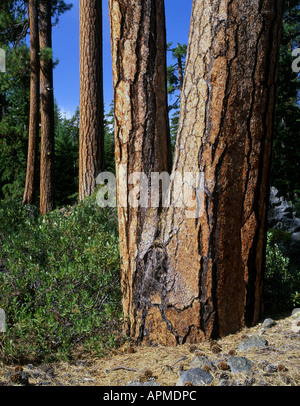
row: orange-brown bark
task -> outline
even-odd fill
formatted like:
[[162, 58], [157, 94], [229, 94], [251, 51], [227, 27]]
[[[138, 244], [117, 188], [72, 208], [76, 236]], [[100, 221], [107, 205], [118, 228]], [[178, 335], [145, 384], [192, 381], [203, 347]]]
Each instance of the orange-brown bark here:
[[93, 193], [95, 189], [97, 176], [103, 168], [104, 162], [104, 129], [103, 118], [104, 110], [103, 106], [102, 49], [102, 0], [81, 0], [80, 3], [80, 123], [79, 146], [79, 199], [81, 200]]
[[[40, 212], [43, 215], [51, 211], [55, 208], [54, 187], [54, 103], [53, 80], [53, 64], [52, 59], [47, 51], [40, 62], [40, 75], [41, 97], [41, 151], [40, 174]], [[45, 0], [41, 0], [39, 8], [39, 32], [40, 48], [41, 52], [46, 49], [52, 49], [52, 36], [51, 13], [51, 1]]]
[[[187, 56], [178, 136], [172, 172], [204, 173], [204, 185], [199, 218], [187, 218], [185, 208], [175, 207], [175, 181], [171, 182], [171, 205], [156, 218], [149, 215], [131, 218], [128, 211], [120, 210], [120, 230], [123, 283], [124, 309], [130, 335], [137, 342], [157, 342], [170, 345], [199, 341], [205, 338], [227, 335], [258, 321], [262, 304], [262, 284], [264, 268], [267, 206], [280, 38], [282, 15], [282, 1], [203, 0], [194, 0]], [[111, 1], [111, 11], [116, 109], [116, 124], [117, 158], [130, 168], [144, 168], [141, 164], [131, 166], [130, 162], [147, 162], [147, 150], [141, 148], [144, 133], [139, 130], [143, 116], [132, 115], [132, 105], [144, 112], [145, 97], [138, 87], [134, 92], [130, 86], [136, 77], [136, 62], [147, 64], [144, 53], [137, 59], [130, 40], [122, 50], [119, 46], [123, 33], [124, 16], [134, 1]], [[127, 24], [128, 36], [136, 43], [140, 35], [141, 24]], [[120, 67], [125, 59], [128, 80], [120, 80]], [[150, 149], [150, 162], [154, 162]]]
[[40, 114], [40, 77], [39, 72], [40, 68], [39, 55], [39, 43], [38, 20], [38, 4], [37, 0], [29, 0], [28, 12], [30, 27], [30, 40], [31, 62], [30, 94], [30, 106], [29, 129], [27, 168], [24, 194], [23, 199], [23, 204], [33, 204], [37, 183], [37, 169], [39, 132]]
[[[116, 148], [115, 152], [119, 200], [122, 200], [121, 193], [125, 199], [125, 206], [128, 202], [128, 197], [120, 184], [120, 168], [123, 167], [125, 174], [125, 186], [132, 172], [141, 172], [149, 176], [153, 172], [171, 172], [171, 149], [168, 119], [166, 69], [166, 41], [164, 1], [150, 0], [135, 0], [125, 1], [109, 0], [111, 26], [115, 116], [115, 140]], [[126, 207], [119, 207], [120, 248], [122, 267], [122, 284], [124, 312], [128, 323], [128, 332], [135, 323], [135, 313], [136, 289], [139, 285], [138, 280], [141, 276], [137, 267], [137, 259], [145, 248], [139, 244], [142, 235], [146, 233], [151, 241], [155, 237], [158, 218], [160, 209], [134, 208]], [[142, 226], [147, 223], [147, 228]]]

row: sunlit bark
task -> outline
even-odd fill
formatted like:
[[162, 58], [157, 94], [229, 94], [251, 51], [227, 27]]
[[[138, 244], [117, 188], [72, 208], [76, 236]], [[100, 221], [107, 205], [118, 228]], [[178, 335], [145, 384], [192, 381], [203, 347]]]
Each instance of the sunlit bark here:
[[[265, 254], [266, 221], [279, 50], [282, 15], [282, 0], [194, 0], [183, 88], [178, 136], [172, 173], [203, 173], [204, 185], [199, 218], [188, 218], [186, 208], [176, 207], [174, 194], [175, 182], [171, 182], [171, 205], [156, 217], [130, 215], [131, 211], [120, 209], [120, 228], [124, 312], [129, 334], [136, 342], [157, 342], [170, 345], [197, 342], [205, 338], [224, 336], [256, 322], [260, 317]], [[136, 52], [136, 44], [147, 44], [142, 35], [142, 26], [135, 16], [146, 15], [139, 1], [116, 1], [110, 0], [114, 70], [117, 158], [132, 171], [146, 168], [146, 175], [152, 167], [145, 162], [155, 162], [152, 150], [143, 140], [143, 121], [150, 92], [145, 95], [138, 86], [137, 67], [147, 66], [147, 54]], [[127, 40], [122, 41], [125, 31]]]

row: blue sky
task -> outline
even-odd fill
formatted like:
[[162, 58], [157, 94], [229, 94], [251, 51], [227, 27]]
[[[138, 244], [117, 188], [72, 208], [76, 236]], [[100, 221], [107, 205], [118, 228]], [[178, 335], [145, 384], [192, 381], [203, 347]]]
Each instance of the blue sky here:
[[[65, 115], [69, 117], [75, 112], [76, 108], [79, 104], [79, 0], [71, 0], [65, 2], [73, 4], [73, 8], [60, 17], [59, 25], [53, 28], [53, 46], [54, 58], [58, 59], [59, 63], [54, 70], [54, 96], [60, 108]], [[178, 43], [187, 43], [192, 6], [192, 0], [165, 0], [166, 13], [167, 41], [171, 42], [175, 45]], [[104, 97], [106, 112], [109, 108], [109, 105], [113, 98], [112, 79], [112, 69], [109, 26], [108, 7], [108, 1], [104, 0], [103, 5], [103, 41]], [[168, 63], [172, 62], [169, 59]]]

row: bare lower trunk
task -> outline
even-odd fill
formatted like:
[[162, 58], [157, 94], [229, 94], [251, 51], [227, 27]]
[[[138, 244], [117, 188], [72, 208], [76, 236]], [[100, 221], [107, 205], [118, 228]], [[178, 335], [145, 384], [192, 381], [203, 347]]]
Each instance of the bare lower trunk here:
[[[110, 12], [112, 44], [114, 86], [116, 164], [119, 200], [121, 204], [118, 211], [120, 234], [120, 247], [122, 267], [122, 285], [124, 310], [129, 326], [135, 323], [134, 311], [136, 290], [136, 277], [140, 276], [137, 267], [137, 259], [145, 247], [139, 244], [142, 235], [145, 231], [151, 239], [155, 239], [156, 229], [160, 210], [159, 206], [152, 210], [140, 207], [129, 207], [127, 194], [133, 187], [129, 182], [129, 176], [134, 172], [141, 172], [150, 177], [151, 172], [171, 172], [171, 149], [168, 119], [166, 70], [166, 40], [164, 2], [155, 0], [135, 0], [123, 1], [109, 0]], [[147, 230], [142, 225], [148, 223]], [[121, 187], [123, 180], [125, 188]]]
[[[126, 287], [123, 291], [125, 316], [131, 338], [138, 342], [155, 342], [171, 345], [199, 341], [205, 338], [227, 335], [259, 320], [262, 303], [262, 285], [265, 257], [266, 222], [275, 100], [282, 14], [282, 1], [274, 0], [194, 0], [182, 97], [179, 130], [174, 160], [173, 171], [183, 175], [187, 172], [203, 174], [204, 186], [200, 195], [200, 210], [198, 218], [187, 218], [187, 207], [179, 208], [175, 200], [176, 183], [173, 179], [170, 188], [171, 205], [163, 211], [155, 224], [152, 217], [135, 217], [134, 227], [128, 213], [121, 218], [120, 237], [127, 245], [121, 251], [123, 277]], [[151, 153], [151, 149], [137, 151], [143, 140], [137, 126], [133, 127], [129, 94], [140, 94], [126, 90], [127, 82], [119, 82], [115, 71], [116, 95], [124, 100], [122, 108], [116, 110], [117, 136], [127, 129], [128, 137], [118, 144], [124, 164], [134, 159], [144, 162]], [[112, 17], [113, 38], [119, 38], [123, 31], [120, 18], [116, 12]], [[116, 66], [120, 66], [123, 54], [115, 51], [114, 58]], [[135, 73], [133, 60], [129, 58], [126, 71]], [[131, 237], [130, 232], [137, 230], [138, 236]], [[139, 106], [143, 105], [144, 98], [139, 98]], [[131, 30], [132, 37], [138, 25]], [[141, 63], [147, 59], [142, 54]]]
[[30, 95], [30, 106], [29, 129], [28, 149], [27, 166], [25, 189], [23, 199], [23, 204], [32, 204], [34, 200], [37, 184], [37, 174], [38, 170], [37, 166], [38, 154], [39, 130], [40, 116], [40, 76], [39, 72], [40, 68], [39, 53], [38, 13], [38, 4], [37, 0], [29, 0], [28, 12], [30, 25], [30, 39], [31, 61]]
[[55, 209], [54, 190], [54, 105], [53, 82], [53, 68], [52, 57], [48, 54], [52, 47], [51, 5], [51, 1], [47, 0], [41, 0], [39, 12], [40, 20], [40, 47], [41, 53], [44, 51], [40, 64], [41, 104], [41, 137], [40, 194], [40, 212], [43, 215]]
[[94, 192], [96, 184], [96, 177], [103, 168], [104, 164], [104, 129], [103, 118], [104, 110], [103, 106], [102, 49], [102, 0], [81, 0], [80, 3], [80, 126], [79, 149], [79, 199], [81, 200], [90, 195]]

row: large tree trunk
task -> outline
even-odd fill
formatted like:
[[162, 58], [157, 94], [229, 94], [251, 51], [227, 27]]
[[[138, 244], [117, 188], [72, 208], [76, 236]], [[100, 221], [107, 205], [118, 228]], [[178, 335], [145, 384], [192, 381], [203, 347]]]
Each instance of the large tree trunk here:
[[41, 0], [39, 11], [40, 33], [40, 48], [42, 57], [40, 63], [41, 105], [41, 152], [40, 175], [40, 212], [43, 215], [55, 208], [54, 192], [54, 105], [53, 78], [53, 65], [51, 53], [52, 45], [51, 7], [51, 1], [47, 0]]
[[80, 0], [80, 125], [79, 148], [79, 199], [81, 200], [90, 195], [94, 192], [96, 184], [96, 178], [99, 172], [103, 170], [104, 162], [104, 118], [103, 95], [102, 28], [102, 0]]
[[[199, 218], [190, 218], [189, 208], [176, 206], [176, 181], [170, 181], [170, 205], [161, 214], [155, 225], [152, 217], [136, 218], [133, 229], [130, 217], [121, 216], [120, 239], [128, 243], [129, 232], [138, 230], [138, 238], [129, 236], [132, 244], [121, 251], [123, 278], [127, 289], [123, 289], [125, 318], [128, 322], [127, 329], [132, 339], [138, 342], [155, 342], [172, 345], [230, 334], [245, 326], [257, 322], [261, 313], [268, 195], [279, 49], [282, 15], [282, 0], [194, 0], [183, 90], [179, 128], [172, 173], [202, 173], [204, 183], [201, 194]], [[117, 136], [127, 129], [128, 137], [116, 146], [122, 150], [122, 158], [125, 164], [135, 159], [145, 162], [151, 154], [151, 148], [137, 150], [143, 139], [132, 123], [131, 106], [136, 104], [130, 102], [127, 81], [122, 83], [114, 69], [117, 98], [125, 100], [123, 108], [116, 109]], [[114, 42], [124, 33], [124, 14], [119, 14], [117, 6], [112, 16]], [[120, 49], [114, 54], [115, 66], [120, 66], [124, 53]], [[128, 57], [126, 67], [128, 73], [135, 72], [135, 61]], [[140, 26], [131, 24], [131, 38]], [[143, 53], [138, 62], [147, 64]], [[138, 99], [141, 110], [145, 97]], [[140, 92], [132, 92], [133, 97]]]
[[[155, 239], [156, 225], [159, 218], [160, 207], [149, 209], [142, 207], [129, 207], [127, 193], [132, 189], [132, 185], [128, 185], [130, 173], [141, 172], [150, 177], [151, 172], [171, 172], [171, 148], [168, 119], [166, 67], [166, 42], [164, 0], [129, 0], [125, 1], [109, 0], [113, 64], [114, 101], [115, 121], [115, 150], [119, 205], [118, 211], [120, 234], [120, 247], [122, 267], [122, 279], [123, 305], [129, 332], [130, 328], [135, 322], [134, 308], [137, 284], [136, 276], [140, 277], [137, 267], [137, 258], [143, 254], [144, 247], [140, 243], [142, 234], [147, 233], [149, 240]], [[147, 219], [148, 226], [146, 230], [142, 228]]]
[[[177, 172], [198, 171], [204, 174], [204, 193], [201, 197], [203, 206], [199, 219], [184, 219], [184, 210], [177, 209], [171, 204], [166, 214], [161, 231], [161, 241], [166, 253], [163, 284], [155, 286], [155, 296], [160, 295], [160, 303], [152, 301], [153, 293], [143, 292], [143, 333], [147, 332], [151, 339], [174, 343], [191, 342], [207, 337], [223, 336], [258, 321], [261, 314], [267, 211], [272, 139], [282, 13], [282, 2], [277, 0], [269, 1], [195, 1], [193, 7], [180, 120], [174, 167]], [[166, 333], [163, 338], [152, 326], [161, 323], [166, 326]], [[143, 339], [140, 331], [137, 337]]]
[[30, 26], [30, 39], [31, 61], [30, 95], [30, 106], [29, 131], [27, 166], [25, 189], [23, 199], [23, 204], [32, 204], [34, 200], [37, 184], [37, 172], [38, 150], [40, 114], [40, 73], [39, 44], [38, 19], [38, 0], [29, 0], [28, 11]]

